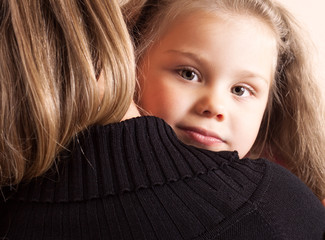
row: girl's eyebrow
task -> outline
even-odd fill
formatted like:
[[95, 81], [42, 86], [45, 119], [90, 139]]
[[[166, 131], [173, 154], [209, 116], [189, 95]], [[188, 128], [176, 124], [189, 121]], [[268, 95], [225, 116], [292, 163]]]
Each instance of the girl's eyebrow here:
[[244, 70], [240, 72], [239, 73], [238, 75], [242, 78], [251, 78], [263, 80], [261, 81], [265, 83], [268, 85], [272, 82], [268, 80], [268, 79], [261, 75], [255, 72], [251, 71]]
[[170, 50], [167, 50], [163, 53], [172, 54], [176, 54], [183, 55], [192, 59], [198, 62], [206, 62], [203, 57], [202, 58], [199, 54], [190, 52], [188, 51], [177, 50], [173, 49], [168, 49]]

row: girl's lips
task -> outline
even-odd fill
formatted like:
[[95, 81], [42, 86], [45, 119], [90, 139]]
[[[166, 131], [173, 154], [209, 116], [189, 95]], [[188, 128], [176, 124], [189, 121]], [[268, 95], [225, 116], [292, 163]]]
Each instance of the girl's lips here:
[[214, 133], [200, 128], [188, 127], [179, 127], [179, 128], [186, 136], [192, 142], [196, 142], [201, 145], [211, 146], [223, 143], [225, 143], [225, 141], [218, 136], [218, 135]]

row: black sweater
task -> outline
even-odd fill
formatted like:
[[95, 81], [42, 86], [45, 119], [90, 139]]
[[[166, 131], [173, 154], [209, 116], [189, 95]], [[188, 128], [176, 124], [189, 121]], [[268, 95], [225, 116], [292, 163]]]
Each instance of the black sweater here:
[[67, 239], [137, 239], [164, 239], [168, 240], [187, 239], [295, 239], [323, 239], [325, 231], [325, 209], [311, 191], [294, 176], [281, 167], [263, 159], [255, 160], [239, 159], [236, 152], [212, 152], [185, 145], [178, 140], [172, 130], [163, 120], [153, 117], [140, 117], [119, 123], [92, 127], [78, 136], [67, 151], [62, 152], [55, 166], [46, 174], [27, 184], [8, 189], [2, 189], [6, 201], [0, 200], [0, 239]]

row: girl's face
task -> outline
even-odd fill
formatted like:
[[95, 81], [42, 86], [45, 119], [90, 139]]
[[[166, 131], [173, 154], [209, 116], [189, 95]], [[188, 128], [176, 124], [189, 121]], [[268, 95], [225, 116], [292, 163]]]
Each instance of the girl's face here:
[[141, 87], [140, 106], [152, 115], [162, 118], [171, 125], [179, 138], [185, 143], [213, 151], [230, 151], [237, 150], [240, 157], [244, 157], [248, 152], [256, 139], [267, 103], [270, 88], [275, 68], [277, 54], [275, 37], [267, 25], [253, 17], [239, 15], [222, 17], [202, 12], [195, 12], [180, 18], [176, 19], [160, 39], [146, 54], [139, 64], [138, 75]]

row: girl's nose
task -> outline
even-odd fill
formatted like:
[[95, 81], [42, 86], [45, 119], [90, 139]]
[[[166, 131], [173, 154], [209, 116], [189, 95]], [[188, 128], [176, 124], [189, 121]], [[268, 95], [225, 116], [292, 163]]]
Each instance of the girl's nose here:
[[205, 96], [197, 102], [196, 107], [196, 112], [203, 117], [211, 118], [215, 118], [219, 121], [223, 121], [225, 118], [225, 110], [224, 101], [217, 97], [209, 96], [210, 95], [206, 96]]

